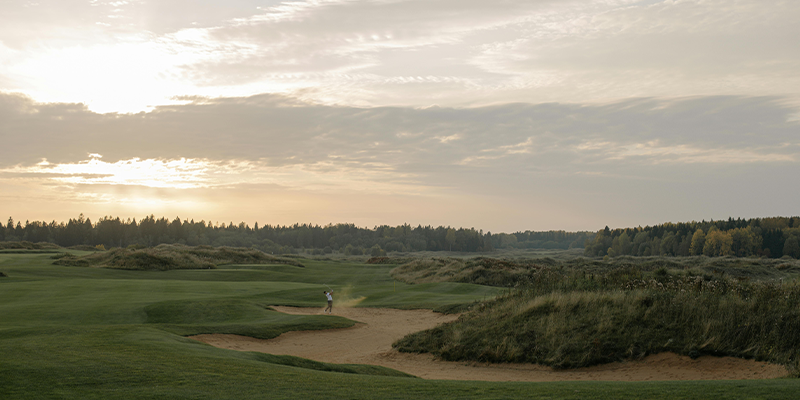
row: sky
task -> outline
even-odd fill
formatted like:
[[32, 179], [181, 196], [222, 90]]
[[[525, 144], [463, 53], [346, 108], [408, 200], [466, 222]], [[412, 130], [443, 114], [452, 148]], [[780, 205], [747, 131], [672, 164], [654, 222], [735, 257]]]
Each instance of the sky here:
[[401, 224], [463, 227], [495, 232], [559, 230], [576, 231], [699, 220], [799, 215], [800, 202], [800, 2], [751, 0], [311, 0], [150, 0], [0, 0], [0, 216], [23, 220], [65, 221], [76, 216], [138, 218], [150, 215], [238, 224], [351, 223], [364, 227]]

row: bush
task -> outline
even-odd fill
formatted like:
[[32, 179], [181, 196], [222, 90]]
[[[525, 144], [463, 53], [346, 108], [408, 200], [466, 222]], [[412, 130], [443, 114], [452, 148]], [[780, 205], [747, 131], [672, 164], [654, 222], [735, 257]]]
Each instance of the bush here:
[[385, 257], [386, 255], [386, 251], [381, 248], [380, 246], [376, 244], [370, 250], [370, 255], [373, 257]]
[[398, 350], [406, 352], [430, 352], [445, 360], [491, 362], [530, 362], [560, 368], [573, 368], [643, 357], [665, 351], [696, 357], [702, 354], [748, 358], [784, 364], [797, 375], [800, 352], [800, 283], [784, 284], [699, 275], [667, 273], [657, 269], [654, 273], [644, 273], [636, 267], [619, 267], [604, 273], [587, 273], [581, 270], [564, 273], [543, 268], [535, 276], [538, 280], [529, 282], [492, 301], [474, 306], [457, 321], [407, 336], [394, 344]]

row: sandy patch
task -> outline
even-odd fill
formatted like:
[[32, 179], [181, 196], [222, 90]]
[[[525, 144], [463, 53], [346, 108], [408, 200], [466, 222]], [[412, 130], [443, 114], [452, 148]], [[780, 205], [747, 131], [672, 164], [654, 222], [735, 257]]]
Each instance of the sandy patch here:
[[[440, 314], [427, 310], [406, 310], [363, 308], [337, 308], [334, 314], [361, 322], [350, 328], [320, 331], [289, 332], [269, 341], [242, 336], [218, 334], [193, 336], [192, 338], [217, 347], [243, 351], [255, 351], [279, 355], [291, 355], [323, 362], [342, 364], [368, 364], [388, 367], [427, 379], [498, 381], [551, 381], [584, 380], [629, 381], [672, 380], [768, 379], [785, 376], [788, 372], [782, 366], [738, 358], [705, 356], [694, 360], [688, 357], [665, 353], [649, 356], [642, 360], [616, 363], [564, 371], [555, 371], [548, 367], [528, 364], [491, 364], [439, 361], [427, 354], [422, 355], [401, 353], [393, 350], [390, 344], [406, 335], [454, 320], [457, 316]], [[322, 308], [276, 307], [277, 311], [289, 314], [322, 314]]]

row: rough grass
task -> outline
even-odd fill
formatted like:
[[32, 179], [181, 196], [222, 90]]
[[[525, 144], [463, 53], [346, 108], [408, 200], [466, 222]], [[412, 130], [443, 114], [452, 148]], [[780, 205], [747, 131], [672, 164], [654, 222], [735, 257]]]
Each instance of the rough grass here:
[[326, 283], [336, 290], [352, 286], [354, 295], [366, 296], [361, 306], [415, 308], [470, 303], [499, 294], [503, 289], [468, 284], [446, 283], [395, 286], [387, 271], [392, 267], [359, 263], [301, 260], [307, 268], [297, 268], [284, 265], [232, 265], [212, 270], [137, 271], [101, 268], [66, 268], [54, 265], [46, 254], [0, 254], [0, 269], [10, 275], [0, 282], [0, 399], [255, 399], [309, 399], [326, 398], [349, 399], [554, 399], [721, 399], [740, 398], [777, 399], [795, 398], [800, 389], [800, 379], [730, 381], [594, 382], [485, 382], [425, 380], [369, 373], [370, 366], [322, 365], [302, 359], [220, 349], [175, 334], [179, 328], [192, 335], [208, 328], [230, 333], [250, 328], [255, 334], [265, 334], [270, 329], [287, 329], [300, 322], [302, 330], [341, 323], [335, 315], [304, 316], [282, 315], [264, 308], [264, 304], [325, 307], [321, 291]]
[[536, 262], [527, 260], [515, 261], [482, 257], [478, 257], [470, 259], [452, 258], [439, 258], [435, 257], [427, 259], [417, 259], [394, 268], [391, 272], [392, 277], [402, 282], [410, 284], [444, 282], [474, 283], [482, 285], [508, 287], [513, 286], [518, 282], [527, 280], [531, 274], [535, 274], [548, 265], [548, 260], [537, 260]]
[[[537, 281], [542, 270], [554, 271], [561, 274], [580, 273], [602, 275], [628, 269], [635, 269], [642, 272], [651, 272], [662, 269], [679, 270], [700, 275], [722, 275], [739, 279], [760, 280], [787, 280], [800, 276], [800, 260], [784, 259], [723, 257], [710, 258], [705, 256], [685, 257], [640, 257], [624, 256], [602, 260], [581, 257], [557, 258], [546, 256], [537, 258], [517, 257], [491, 258], [487, 257], [460, 258], [456, 257], [435, 257], [412, 259], [393, 269], [390, 273], [393, 278], [405, 283], [414, 284], [436, 282], [452, 282], [471, 283], [501, 287], [513, 287]], [[384, 261], [387, 265], [392, 262]]]
[[153, 248], [118, 248], [103, 252], [80, 256], [64, 253], [54, 256], [56, 265], [112, 268], [117, 269], [142, 270], [206, 269], [212, 269], [224, 264], [287, 264], [303, 268], [303, 264], [296, 260], [273, 256], [254, 249], [221, 247], [217, 248], [206, 246], [193, 247], [181, 245], [169, 245], [163, 244]]
[[394, 344], [398, 350], [408, 352], [430, 352], [445, 360], [467, 360], [489, 362], [529, 362], [561, 368], [574, 368], [630, 359], [667, 351], [694, 357], [705, 354], [749, 358], [783, 364], [797, 376], [800, 351], [800, 285], [741, 280], [720, 276], [702, 276], [660, 268], [648, 274], [635, 267], [614, 269], [603, 274], [574, 273], [566, 275], [545, 268], [529, 276], [533, 279], [506, 295], [475, 307], [455, 322], [408, 336]]
[[14, 242], [0, 242], [0, 249], [27, 249], [31, 250], [50, 249], [57, 249], [62, 248], [54, 243], [42, 242], [34, 243], [27, 241], [16, 241]]

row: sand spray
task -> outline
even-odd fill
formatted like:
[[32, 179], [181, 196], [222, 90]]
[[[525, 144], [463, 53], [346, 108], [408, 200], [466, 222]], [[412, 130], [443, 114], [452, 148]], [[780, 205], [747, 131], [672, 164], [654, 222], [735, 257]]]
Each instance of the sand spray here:
[[349, 284], [345, 286], [338, 288], [335, 290], [331, 288], [326, 283], [325, 285], [328, 289], [333, 292], [334, 300], [334, 310], [336, 307], [345, 308], [349, 308], [354, 307], [367, 298], [364, 296], [358, 296], [353, 293], [353, 287]]

